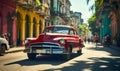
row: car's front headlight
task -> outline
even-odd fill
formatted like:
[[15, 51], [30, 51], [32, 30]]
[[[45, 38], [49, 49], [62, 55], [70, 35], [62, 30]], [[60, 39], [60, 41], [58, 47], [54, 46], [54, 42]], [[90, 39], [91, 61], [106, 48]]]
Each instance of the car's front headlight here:
[[65, 44], [65, 39], [60, 39], [60, 44]]
[[27, 38], [24, 42], [25, 42], [26, 45], [28, 42]]

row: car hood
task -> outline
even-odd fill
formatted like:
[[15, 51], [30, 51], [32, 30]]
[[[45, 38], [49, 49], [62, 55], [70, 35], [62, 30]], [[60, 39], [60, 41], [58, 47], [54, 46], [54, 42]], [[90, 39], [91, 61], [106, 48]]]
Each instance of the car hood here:
[[[40, 34], [38, 38], [34, 38], [30, 40], [28, 44], [32, 43], [41, 42], [55, 42], [55, 43], [59, 41], [61, 39], [69, 39], [67, 40], [75, 39], [74, 36], [68, 35], [69, 34], [65, 34], [51, 33], [44, 33]], [[72, 37], [73, 37], [73, 38], [72, 39]], [[30, 38], [29, 37], [29, 39], [30, 39]]]
[[53, 42], [58, 40], [62, 38], [66, 38], [71, 36], [70, 35], [64, 34], [52, 33], [45, 33], [39, 36], [43, 36], [40, 38], [45, 42], [52, 42], [53, 40]]

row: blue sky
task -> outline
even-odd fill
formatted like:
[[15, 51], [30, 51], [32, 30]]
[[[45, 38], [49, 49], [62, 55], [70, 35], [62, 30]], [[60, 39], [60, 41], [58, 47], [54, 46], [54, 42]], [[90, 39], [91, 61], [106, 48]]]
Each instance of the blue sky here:
[[93, 12], [91, 11], [89, 11], [90, 6], [94, 3], [94, 0], [90, 0], [89, 4], [87, 6], [87, 4], [86, 0], [70, 0], [71, 4], [72, 4], [71, 9], [72, 11], [77, 12], [81, 12], [82, 14], [82, 18], [84, 19], [84, 23], [87, 23], [87, 21], [93, 14]]

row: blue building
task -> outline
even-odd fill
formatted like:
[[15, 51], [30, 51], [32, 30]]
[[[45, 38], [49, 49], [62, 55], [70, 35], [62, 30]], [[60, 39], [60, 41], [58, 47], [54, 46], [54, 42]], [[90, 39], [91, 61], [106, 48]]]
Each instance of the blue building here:
[[67, 24], [67, 22], [69, 18], [68, 18], [70, 15], [70, 8], [71, 4], [69, 0], [51, 0], [51, 4], [50, 2], [51, 6], [50, 10], [51, 18], [51, 23], [52, 25], [56, 25]]
[[78, 24], [82, 24], [83, 22], [82, 18], [80, 17], [82, 16], [81, 12], [74, 12], [74, 14], [77, 18], [78, 16]]
[[105, 10], [102, 15], [101, 19], [102, 23], [101, 21], [100, 32], [100, 41], [102, 41], [102, 38], [106, 35], [111, 35], [109, 36], [113, 35], [111, 33], [110, 23], [111, 25], [111, 20], [108, 16], [110, 12], [109, 10]]

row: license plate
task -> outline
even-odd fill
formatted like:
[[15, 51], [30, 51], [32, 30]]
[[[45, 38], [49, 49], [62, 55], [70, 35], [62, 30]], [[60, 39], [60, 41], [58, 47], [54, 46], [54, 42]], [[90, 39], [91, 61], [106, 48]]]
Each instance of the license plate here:
[[37, 48], [36, 53], [46, 53], [46, 50], [42, 50], [44, 49], [40, 50], [38, 49]]

